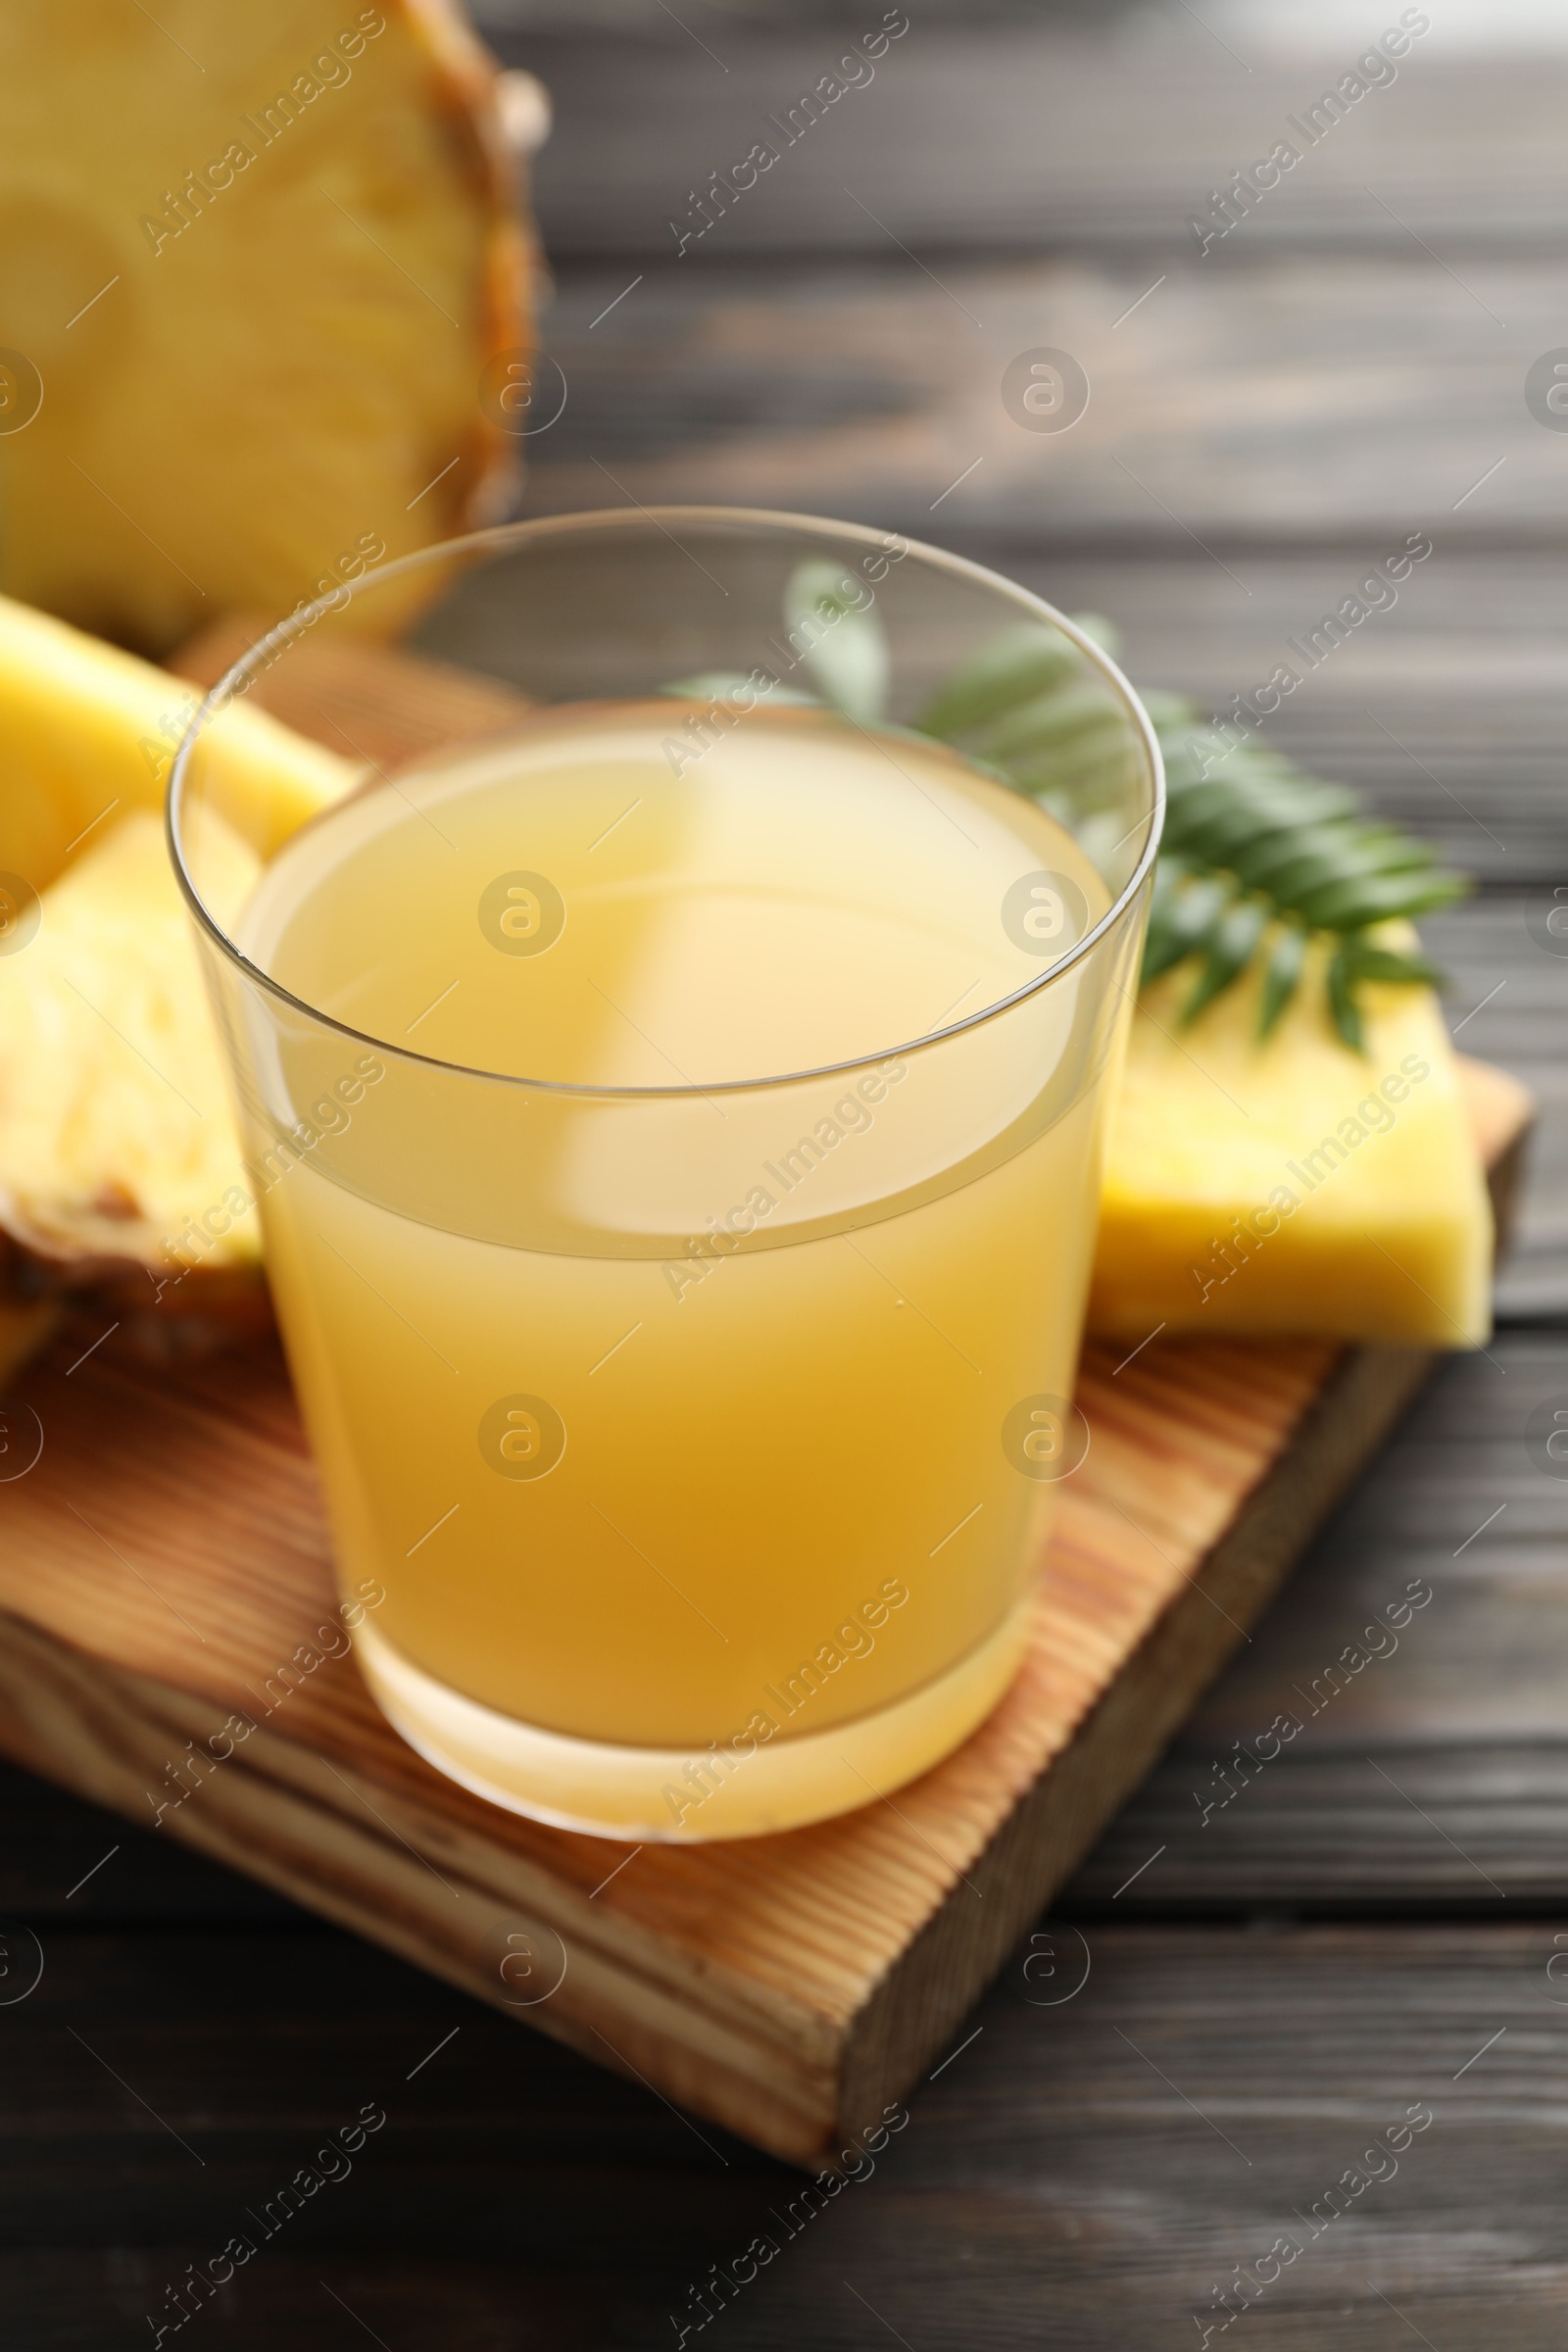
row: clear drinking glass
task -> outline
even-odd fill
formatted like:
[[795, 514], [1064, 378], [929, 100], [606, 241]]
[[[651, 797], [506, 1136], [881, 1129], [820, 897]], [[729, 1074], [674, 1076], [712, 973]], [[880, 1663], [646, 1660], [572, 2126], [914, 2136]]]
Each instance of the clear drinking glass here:
[[[1157, 748], [1126, 681], [1082, 631], [1004, 578], [891, 533], [761, 512], [669, 509], [546, 518], [483, 533], [365, 573], [275, 629], [207, 699], [174, 763], [169, 825], [232, 1072], [246, 1160], [229, 1212], [259, 1200], [276, 1312], [322, 1481], [344, 1592], [385, 1591], [358, 1631], [359, 1661], [387, 1718], [436, 1767], [498, 1804], [573, 1829], [633, 1839], [710, 1839], [785, 1829], [859, 1806], [933, 1765], [992, 1710], [1019, 1666], [1050, 1500], [1088, 1441], [1070, 1400], [1096, 1223], [1104, 1114], [1130, 1011], [1162, 799]], [[269, 802], [220, 753], [226, 709], [241, 697], [286, 713], [344, 757], [338, 800], [312, 785]], [[356, 651], [423, 594], [422, 668], [386, 693]], [[929, 730], [1043, 764], [1045, 808]], [[980, 738], [964, 731], [1005, 667], [1040, 687]]]

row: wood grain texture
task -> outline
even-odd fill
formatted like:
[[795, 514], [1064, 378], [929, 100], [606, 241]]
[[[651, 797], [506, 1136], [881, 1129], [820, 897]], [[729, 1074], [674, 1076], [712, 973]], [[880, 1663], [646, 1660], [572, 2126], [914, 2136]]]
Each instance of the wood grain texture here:
[[1542, 884], [1515, 894], [1492, 896], [1428, 920], [1423, 929], [1431, 948], [1452, 977], [1451, 1017], [1471, 1053], [1494, 1054], [1533, 1090], [1541, 1113], [1528, 1150], [1517, 1229], [1497, 1281], [1498, 1317], [1521, 1323], [1560, 1322], [1568, 1312], [1568, 1072], [1562, 1049], [1568, 1022], [1568, 960], [1542, 948], [1543, 924], [1553, 903], [1551, 885]]
[[[1171, 1912], [1259, 1902], [1355, 1909], [1482, 1909], [1561, 1902], [1568, 1792], [1568, 1483], [1545, 1475], [1524, 1442], [1529, 1419], [1548, 1398], [1568, 1396], [1561, 1340], [1548, 1332], [1507, 1331], [1479, 1354], [1445, 1363], [1392, 1439], [1377, 1471], [1325, 1529], [1284, 1594], [1186, 1724], [1170, 1750], [1060, 1899], [1073, 1907], [1107, 1908], [1131, 1871], [1159, 1854], [1116, 1906]], [[1219, 1776], [1286, 1709], [1302, 1728], [1261, 1773], [1245, 1765], [1234, 1796]], [[1398, 1637], [1362, 1638], [1412, 1584], [1434, 1595]], [[1345, 1673], [1345, 1647], [1355, 1642], [1366, 1662]]]
[[[706, 2338], [759, 2352], [861, 2352], [893, 2328], [916, 2352], [1121, 2352], [1183, 2342], [1217, 2284], [1291, 2231], [1386, 2126], [1423, 2102], [1435, 2119], [1389, 2177], [1324, 2229], [1247, 2317], [1242, 2340], [1266, 2352], [1389, 2352], [1414, 2325], [1436, 2346], [1557, 2352], [1568, 2261], [1560, 2174], [1568, 2043], [1551, 1977], [1564, 1915], [1488, 1928], [1201, 1927], [1046, 1922], [1011, 1963], [870, 2170], [808, 2224], [798, 2177], [536, 2036], [520, 2036], [429, 1979], [325, 1931], [147, 1935], [129, 1974], [124, 1938], [44, 1931], [47, 1970], [30, 2000], [1, 2014], [7, 2085], [0, 2125], [0, 2285], [10, 2345], [87, 2352], [144, 2340], [167, 2284], [245, 2229], [259, 2252], [181, 2340], [256, 2352], [343, 2352], [367, 2327], [393, 2352], [426, 2343], [467, 2352], [636, 2352], [677, 2340], [668, 2314], [691, 2313], [690, 2291], [762, 2233], [779, 2251]], [[388, 2117], [342, 2179], [268, 2240], [247, 2219], [366, 2101]]]
[[[383, 1724], [346, 1655], [289, 1679], [282, 1669], [336, 1614], [314, 1482], [278, 1359], [260, 1350], [156, 1384], [104, 1349], [73, 1369], [63, 1346], [37, 1365], [23, 1392], [45, 1441], [37, 1466], [0, 1491], [0, 1742], [13, 1757], [223, 1859], [776, 2151], [812, 2162], [906, 2087], [1157, 1752], [1429, 1369], [1422, 1351], [1155, 1341], [1129, 1363], [1092, 1346], [1078, 1387], [1095, 1442], [1062, 1505], [1039, 1583], [1037, 1627], [1026, 1668], [1001, 1707], [957, 1754], [891, 1800], [809, 1831], [724, 1846], [630, 1849], [543, 1828], [493, 1809], [434, 1773]], [[1494, 1075], [1474, 1096], [1493, 1159], [1516, 1143], [1526, 1108], [1519, 1090]], [[512, 1937], [552, 1989], [525, 2006]]]
[[[1519, 256], [1460, 267], [1476, 294], [1408, 239], [1400, 253], [1258, 255], [1197, 266], [1160, 255], [958, 256], [938, 261], [937, 279], [892, 245], [832, 270], [725, 260], [635, 270], [629, 261], [564, 273], [547, 336], [570, 389], [561, 420], [530, 443], [530, 512], [662, 500], [760, 505], [857, 518], [938, 537], [981, 528], [1033, 551], [1209, 552], [1235, 575], [1233, 617], [1243, 622], [1251, 579], [1242, 556], [1373, 541], [1385, 553], [1420, 529], [1444, 548], [1547, 548], [1559, 542], [1560, 439], [1525, 407], [1526, 370], [1561, 341], [1555, 263]], [[1026, 429], [1003, 403], [1003, 372], [1019, 354], [1047, 347], [1069, 351], [1090, 378], [1091, 403], [1071, 429], [1048, 435]]]
[[[546, 247], [558, 257], [609, 251], [635, 261], [675, 256], [669, 218], [686, 219], [689, 192], [768, 137], [780, 159], [684, 259], [693, 274], [717, 255], [800, 251], [843, 257], [888, 249], [894, 236], [928, 256], [989, 246], [1136, 247], [1164, 262], [1196, 252], [1186, 221], [1217, 182], [1284, 136], [1284, 118], [1316, 98], [1378, 29], [1277, 42], [1264, 16], [1249, 39], [1228, 23], [1231, 54], [1194, 15], [1174, 7], [1096, 10], [1105, 24], [1068, 21], [985, 27], [937, 21], [915, 5], [910, 31], [878, 62], [874, 81], [840, 100], [793, 143], [766, 128], [882, 12], [843, 12], [837, 24], [752, 31], [730, 11], [700, 11], [692, 33], [616, 12], [618, 56], [606, 72], [606, 41], [502, 34], [505, 50], [551, 87], [558, 127], [539, 161], [536, 194]], [[1511, 57], [1442, 50], [1442, 31], [1412, 46], [1395, 86], [1369, 92], [1208, 260], [1246, 243], [1275, 255], [1304, 244], [1354, 249], [1408, 246], [1412, 229], [1449, 256], [1544, 246], [1566, 185], [1559, 129], [1568, 71], [1560, 53], [1533, 58], [1527, 74]], [[1398, 218], [1393, 220], [1366, 193], [1370, 182]]]

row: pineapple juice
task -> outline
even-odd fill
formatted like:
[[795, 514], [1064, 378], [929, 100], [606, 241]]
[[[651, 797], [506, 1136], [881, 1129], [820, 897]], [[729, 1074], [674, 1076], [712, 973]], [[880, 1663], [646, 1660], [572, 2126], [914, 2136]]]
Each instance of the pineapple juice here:
[[1042, 993], [1024, 1067], [1005, 1016], [933, 1049], [917, 1042], [1030, 983], [1106, 910], [1107, 888], [1065, 830], [946, 751], [798, 710], [758, 710], [696, 756], [675, 703], [551, 710], [518, 734], [464, 747], [317, 818], [266, 869], [237, 931], [244, 954], [293, 995], [360, 1035], [333, 1043], [357, 1080], [334, 1091], [318, 1045], [280, 1046], [270, 1077], [273, 1133], [318, 1099], [354, 1107], [263, 1197], [269, 1266], [347, 1582], [377, 1576], [388, 1596], [359, 1640], [376, 1696], [412, 1741], [482, 1793], [549, 1819], [634, 1837], [739, 1836], [859, 1804], [936, 1760], [994, 1706], [1020, 1661], [1030, 1570], [1061, 1450], [1097, 1215], [1104, 1049], [1077, 970]]

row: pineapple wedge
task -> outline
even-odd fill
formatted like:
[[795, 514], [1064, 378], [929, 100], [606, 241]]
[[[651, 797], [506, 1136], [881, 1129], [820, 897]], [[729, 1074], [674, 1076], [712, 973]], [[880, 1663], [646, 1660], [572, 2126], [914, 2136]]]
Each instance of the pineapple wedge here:
[[[240, 1153], [189, 917], [169, 859], [160, 809], [173, 752], [197, 696], [168, 674], [42, 614], [0, 598], [0, 1379], [43, 1339], [63, 1295], [91, 1290], [143, 1338], [248, 1327], [267, 1317], [255, 1210], [224, 1199], [240, 1181]], [[197, 752], [212, 789], [202, 814], [203, 889], [220, 919], [243, 898], [262, 860], [301, 823], [353, 786], [360, 770], [242, 700], [216, 715]], [[194, 1216], [205, 1238], [194, 1269], [172, 1244]]]
[[1320, 960], [1310, 963], [1293, 1004], [1266, 1045], [1254, 1041], [1258, 975], [1249, 972], [1185, 1030], [1178, 1011], [1190, 979], [1175, 973], [1144, 992], [1135, 1017], [1110, 1142], [1089, 1312], [1090, 1329], [1132, 1344], [1162, 1325], [1169, 1334], [1306, 1334], [1442, 1348], [1477, 1346], [1490, 1332], [1491, 1207], [1450, 1045], [1434, 997], [1425, 987], [1365, 986], [1365, 1054], [1356, 1054], [1340, 1042], [1326, 1014]]
[[[91, 842], [97, 827], [135, 808], [161, 809], [174, 751], [200, 696], [163, 671], [26, 607], [0, 597], [0, 741], [5, 784], [0, 796], [0, 870], [37, 893], [56, 878], [73, 851]], [[240, 700], [216, 716], [198, 757], [220, 776], [222, 812], [237, 832], [264, 858], [301, 822], [345, 790], [355, 772], [347, 762]]]
[[[262, 1250], [255, 1208], [224, 1213], [225, 1195], [241, 1184], [241, 1156], [189, 914], [173, 876], [159, 816], [141, 809], [113, 822], [41, 897], [39, 928], [25, 948], [0, 960], [0, 1221], [16, 1242], [45, 1260], [99, 1272], [121, 1260], [170, 1273], [169, 1239], [214, 1210], [203, 1272], [258, 1267]], [[228, 886], [238, 897], [260, 864], [236, 835], [227, 844]], [[141, 1305], [158, 1302], [158, 1278], [149, 1273]]]

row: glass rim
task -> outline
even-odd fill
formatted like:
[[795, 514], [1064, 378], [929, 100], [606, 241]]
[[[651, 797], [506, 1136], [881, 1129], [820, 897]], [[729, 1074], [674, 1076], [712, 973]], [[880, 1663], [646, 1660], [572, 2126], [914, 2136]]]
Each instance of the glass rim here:
[[[986, 565], [895, 531], [790, 512], [716, 505], [630, 506], [525, 518], [460, 535], [368, 568], [281, 619], [216, 682], [193, 712], [174, 755], [165, 805], [165, 831], [174, 875], [200, 930], [243, 978], [278, 1004], [358, 1046], [426, 1070], [534, 1092], [592, 1101], [691, 1100], [831, 1079], [926, 1052], [990, 1022], [1059, 982], [1125, 922], [1157, 857], [1166, 809], [1165, 765], [1152, 719], [1119, 665], [1076, 623], [1046, 600]], [[1105, 913], [1070, 951], [1032, 979], [981, 1009], [905, 1043], [806, 1069], [697, 1084], [632, 1086], [554, 1081], [496, 1071], [413, 1051], [355, 1028], [293, 994], [248, 958], [208, 909], [188, 869], [180, 837], [192, 750], [212, 719], [247, 691], [254, 678], [329, 612], [342, 612], [355, 596], [429, 564], [480, 554], [500, 554], [552, 536], [582, 536], [595, 529], [648, 525], [672, 538], [668, 525], [701, 526], [717, 522], [781, 532], [828, 534], [883, 550], [890, 536], [928, 565], [998, 593], [1028, 616], [1043, 620], [1065, 636], [1116, 694], [1148, 760], [1152, 792], [1147, 838], [1134, 869]]]

